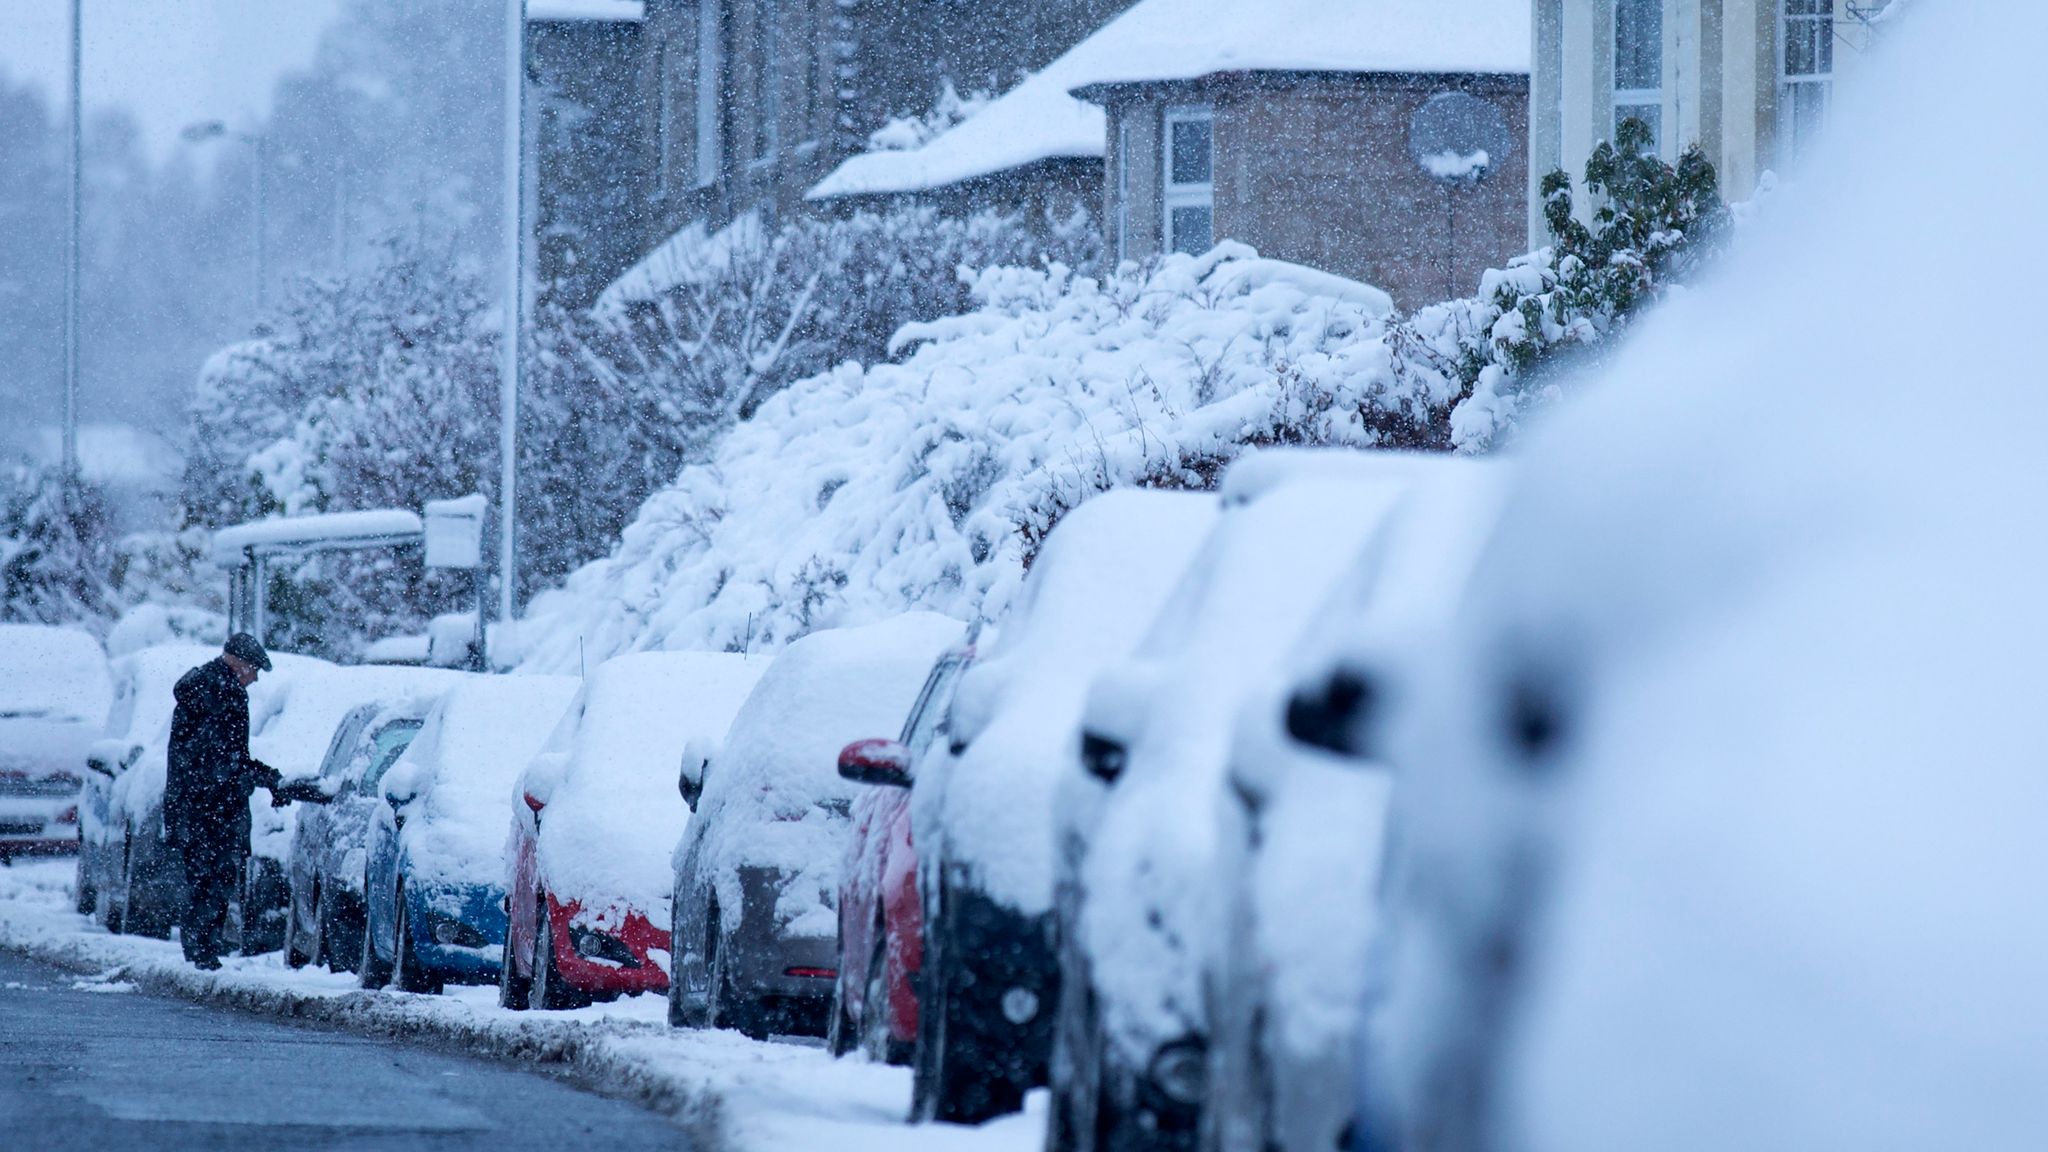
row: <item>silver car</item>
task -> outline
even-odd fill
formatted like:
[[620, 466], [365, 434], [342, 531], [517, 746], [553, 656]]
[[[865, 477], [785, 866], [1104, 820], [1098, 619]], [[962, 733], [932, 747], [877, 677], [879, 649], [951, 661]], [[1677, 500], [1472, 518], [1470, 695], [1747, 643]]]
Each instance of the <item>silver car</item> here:
[[777, 1032], [823, 1035], [837, 974], [837, 895], [850, 823], [851, 785], [837, 775], [838, 754], [847, 743], [901, 726], [937, 656], [961, 640], [965, 625], [933, 613], [910, 613], [878, 624], [811, 634], [779, 653], [734, 720], [722, 748], [708, 755], [700, 746], [686, 750], [680, 785], [693, 814], [676, 852], [670, 1014], [677, 1026], [733, 1028], [756, 1038]]

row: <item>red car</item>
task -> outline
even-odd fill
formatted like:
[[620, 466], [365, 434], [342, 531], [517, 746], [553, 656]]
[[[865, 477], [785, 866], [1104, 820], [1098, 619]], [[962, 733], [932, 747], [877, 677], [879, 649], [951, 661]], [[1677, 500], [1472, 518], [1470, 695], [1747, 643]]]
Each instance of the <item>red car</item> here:
[[860, 1048], [874, 1059], [893, 1064], [910, 1064], [918, 1033], [918, 1005], [915, 983], [922, 962], [923, 920], [910, 818], [912, 769], [942, 731], [955, 684], [974, 658], [971, 635], [969, 642], [939, 657], [898, 739], [868, 739], [851, 744], [841, 753], [839, 774], [852, 782], [876, 785], [857, 799], [838, 901], [839, 924], [838, 971], [828, 1042], [835, 1057]]
[[689, 816], [676, 790], [676, 771], [687, 747], [717, 744], [767, 662], [724, 653], [642, 653], [618, 657], [594, 669], [552, 738], [521, 777], [507, 852], [507, 932], [499, 999], [506, 1008], [570, 1008], [621, 995], [667, 991], [669, 973], [671, 854]]

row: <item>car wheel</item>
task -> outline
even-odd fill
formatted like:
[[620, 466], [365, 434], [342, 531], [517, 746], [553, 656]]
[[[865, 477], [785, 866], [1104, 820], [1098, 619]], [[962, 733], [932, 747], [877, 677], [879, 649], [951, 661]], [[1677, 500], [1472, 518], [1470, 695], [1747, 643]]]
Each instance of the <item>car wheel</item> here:
[[362, 915], [345, 892], [331, 892], [324, 887], [316, 888], [315, 927], [317, 938], [314, 952], [315, 963], [324, 963], [332, 972], [355, 972], [359, 964], [363, 938], [366, 934]]
[[910, 1064], [911, 1053], [908, 1046], [894, 1037], [891, 1027], [890, 986], [887, 958], [887, 939], [879, 914], [874, 933], [874, 942], [862, 1007], [861, 1026], [859, 1034], [860, 1046], [873, 1061], [893, 1065]]
[[444, 989], [442, 980], [421, 963], [413, 930], [403, 882], [397, 888], [397, 927], [392, 981], [399, 989], [409, 993], [439, 995]]
[[[374, 944], [374, 934], [370, 929], [369, 916], [366, 906], [365, 917], [365, 929], [362, 936], [358, 965], [359, 982], [362, 988], [372, 990], [382, 989], [390, 982], [392, 974], [391, 967], [378, 956]], [[369, 893], [369, 878], [366, 872], [364, 892]]]
[[78, 863], [74, 888], [75, 892], [74, 907], [77, 913], [84, 916], [90, 916], [94, 913], [97, 901], [97, 894], [90, 879], [88, 849], [81, 830], [78, 837]]
[[770, 1033], [766, 1014], [760, 1006], [742, 997], [734, 987], [728, 967], [729, 949], [723, 946], [721, 917], [715, 907], [711, 913], [707, 949], [707, 963], [711, 976], [711, 1000], [709, 1020], [711, 1027], [735, 1030], [753, 1040], [767, 1040]]
[[[302, 950], [297, 946], [302, 933], [297, 910], [298, 902], [295, 896], [287, 895], [284, 948], [286, 964], [291, 968], [304, 968], [317, 957], [320, 945], [317, 936], [312, 949]], [[318, 893], [316, 888], [315, 899], [317, 908]]]
[[131, 833], [131, 842], [124, 854], [124, 870], [122, 912], [123, 929], [126, 933], [161, 939], [170, 938], [173, 917], [169, 910], [158, 906], [150, 900], [147, 884], [138, 883], [142, 878], [136, 875]]
[[673, 915], [670, 944], [670, 966], [667, 995], [669, 1024], [673, 1028], [695, 1027], [697, 1022], [691, 1020], [683, 998], [682, 987], [682, 958], [684, 954], [681, 928], [683, 903], [679, 889], [672, 899]]
[[507, 896], [508, 927], [506, 942], [501, 954], [499, 989], [499, 1007], [514, 1011], [527, 1011], [531, 1005], [532, 975], [519, 976], [512, 944], [512, 935], [509, 929], [512, 905], [511, 899]]
[[924, 1123], [938, 1119], [941, 1113], [943, 1059], [948, 992], [945, 970], [946, 953], [942, 930], [944, 889], [941, 885], [939, 907], [927, 915], [923, 929], [923, 963], [919, 976], [919, 1029], [913, 1062], [912, 1123]]
[[546, 895], [542, 893], [538, 904], [535, 956], [533, 963], [533, 985], [529, 1003], [546, 1010], [564, 1010], [587, 1006], [591, 1000], [564, 981], [555, 960], [553, 922]]
[[859, 1033], [857, 1026], [850, 1016], [846, 994], [848, 974], [845, 931], [842, 921], [836, 953], [837, 973], [830, 1010], [827, 1037], [828, 1052], [836, 1059], [846, 1055], [858, 1045]]

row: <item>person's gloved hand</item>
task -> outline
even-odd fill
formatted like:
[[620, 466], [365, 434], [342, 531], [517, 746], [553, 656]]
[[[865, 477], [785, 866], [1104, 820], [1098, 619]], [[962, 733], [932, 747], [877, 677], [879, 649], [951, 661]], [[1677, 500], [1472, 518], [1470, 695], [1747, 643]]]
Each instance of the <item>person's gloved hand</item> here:
[[273, 807], [281, 807], [286, 804], [298, 801], [325, 805], [333, 798], [327, 794], [317, 779], [302, 779], [284, 783], [274, 784], [270, 787]]

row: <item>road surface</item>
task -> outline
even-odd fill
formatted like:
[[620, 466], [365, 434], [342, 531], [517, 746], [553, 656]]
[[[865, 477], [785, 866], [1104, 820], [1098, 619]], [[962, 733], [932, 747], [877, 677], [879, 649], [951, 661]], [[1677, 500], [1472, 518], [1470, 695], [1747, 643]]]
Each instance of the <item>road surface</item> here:
[[573, 1089], [547, 1077], [421, 1049], [126, 992], [89, 991], [91, 980], [0, 951], [0, 1147], [23, 1150], [226, 1149], [551, 1149], [603, 1147], [606, 1152], [685, 1147], [680, 1130], [642, 1109]]

